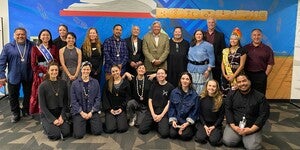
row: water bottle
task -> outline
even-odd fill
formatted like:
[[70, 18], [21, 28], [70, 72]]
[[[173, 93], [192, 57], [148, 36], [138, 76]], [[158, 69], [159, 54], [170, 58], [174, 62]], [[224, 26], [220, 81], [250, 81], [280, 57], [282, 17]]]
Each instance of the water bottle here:
[[244, 128], [246, 124], [246, 119], [244, 115], [242, 119], [239, 123], [239, 126], [240, 128]]

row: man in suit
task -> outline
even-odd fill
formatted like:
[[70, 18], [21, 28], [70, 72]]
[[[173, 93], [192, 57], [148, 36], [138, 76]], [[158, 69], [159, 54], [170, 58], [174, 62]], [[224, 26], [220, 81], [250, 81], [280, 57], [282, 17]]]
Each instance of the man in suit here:
[[170, 50], [169, 49], [169, 38], [167, 34], [161, 33], [161, 23], [158, 21], [154, 21], [152, 25], [152, 32], [150, 32], [144, 36], [143, 43], [143, 51], [145, 58], [145, 59], [144, 63], [146, 68], [149, 73], [153, 73], [156, 72], [157, 68], [160, 68], [167, 69], [167, 62], [166, 60], [168, 56]]
[[205, 33], [206, 41], [207, 41], [212, 44], [213, 44], [214, 49], [215, 61], [215, 66], [216, 67], [212, 68], [213, 79], [214, 79], [219, 82], [220, 85], [221, 83], [221, 74], [222, 76], [221, 68], [222, 56], [222, 52], [223, 50], [226, 46], [224, 35], [222, 32], [219, 32], [215, 29], [216, 25], [216, 20], [213, 18], [208, 18], [207, 21], [207, 25], [208, 29]]
[[131, 35], [131, 36], [125, 39], [128, 51], [129, 59], [127, 66], [127, 72], [132, 73], [130, 74], [136, 75], [136, 68], [144, 62], [144, 55], [142, 49], [142, 40], [138, 37], [140, 33], [140, 29], [139, 26], [132, 26]]

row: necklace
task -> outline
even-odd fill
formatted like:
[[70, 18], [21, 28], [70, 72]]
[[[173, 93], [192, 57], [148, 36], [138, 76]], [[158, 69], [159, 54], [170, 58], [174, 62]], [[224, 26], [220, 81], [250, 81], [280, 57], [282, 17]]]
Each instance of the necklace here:
[[[89, 89], [88, 89], [88, 85], [85, 87], [84, 85], [82, 86], [83, 88], [84, 95], [85, 97], [88, 97], [88, 94], [89, 94]], [[87, 84], [88, 84], [88, 81]], [[84, 83], [83, 84], [84, 84]]]
[[116, 50], [117, 54], [116, 55], [118, 58], [120, 55], [121, 40], [120, 42], [119, 40], [119, 44], [117, 48], [117, 42], [115, 40], [114, 43]]
[[22, 55], [21, 51], [19, 47], [19, 45], [16, 41], [17, 48], [21, 58], [21, 61], [24, 62], [25, 61], [24, 57], [26, 52], [26, 41], [25, 43], [24, 50], [23, 48], [23, 53]]
[[240, 47], [238, 47], [235, 49], [234, 50], [233, 54], [230, 48], [230, 54], [232, 58], [231, 57], [230, 65], [232, 63], [238, 48]]
[[[142, 80], [142, 85], [139, 85], [138, 79], [136, 76], [136, 89], [137, 87], [136, 91], [137, 89], [137, 94], [142, 102], [143, 99], [144, 85], [145, 81], [144, 76]], [[140, 95], [139, 89], [141, 89], [141, 93]]]
[[57, 81], [57, 89], [54, 88], [54, 83], [56, 83], [56, 81], [50, 81], [50, 84], [55, 95], [56, 96], [60, 95], [59, 94], [59, 85]]
[[136, 37], [136, 42], [133, 37], [131, 37], [131, 41], [132, 45], [133, 55], [136, 55], [138, 50], [137, 47], [137, 41], [138, 41]]

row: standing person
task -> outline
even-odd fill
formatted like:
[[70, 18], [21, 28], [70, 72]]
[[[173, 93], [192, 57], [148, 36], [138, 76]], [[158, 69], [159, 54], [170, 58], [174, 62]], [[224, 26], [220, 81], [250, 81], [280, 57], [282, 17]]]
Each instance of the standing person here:
[[133, 125], [139, 126], [142, 122], [145, 116], [146, 112], [148, 108], [149, 91], [152, 84], [152, 81], [147, 77], [146, 73], [146, 69], [144, 65], [143, 64], [139, 64], [136, 69], [137, 74], [138, 75], [132, 78], [131, 76], [133, 75], [129, 74], [125, 73], [125, 74], [130, 81], [132, 96], [133, 99], [129, 100], [127, 104], [127, 112], [130, 119], [129, 124], [131, 126], [135, 126]]
[[126, 69], [126, 65], [128, 61], [128, 52], [125, 40], [121, 38], [122, 31], [122, 27], [120, 24], [116, 24], [113, 28], [113, 36], [110, 36], [112, 37], [106, 39], [103, 44], [104, 48], [105, 70], [106, 75], [106, 79], [109, 79], [111, 75], [110, 72], [111, 67], [116, 64], [117, 65], [121, 68], [121, 74], [125, 73]]
[[248, 77], [244, 74], [237, 76], [237, 81], [238, 89], [225, 100], [225, 111], [227, 124], [224, 131], [223, 139], [223, 143], [228, 146], [232, 147], [238, 145], [242, 141], [246, 149], [261, 149], [262, 135], [262, 129], [265, 123], [269, 116], [270, 112], [270, 107], [264, 95], [256, 90], [251, 88], [251, 83]]
[[212, 70], [213, 79], [215, 79], [221, 86], [221, 77], [222, 73], [221, 70], [222, 54], [222, 50], [227, 47], [226, 46], [224, 35], [222, 32], [218, 32], [216, 29], [216, 19], [212, 18], [208, 18], [207, 21], [207, 26], [208, 28], [204, 35], [206, 36], [206, 40], [213, 45], [214, 50], [215, 62], [215, 66]]
[[82, 52], [82, 60], [91, 62], [92, 66], [92, 68], [90, 76], [95, 79], [96, 79], [100, 82], [101, 79], [100, 79], [103, 63], [103, 51], [102, 53], [100, 38], [97, 29], [92, 27], [87, 30], [86, 36], [84, 40], [83, 44], [81, 48]]
[[[100, 119], [100, 115], [98, 112], [100, 109], [101, 98], [99, 82], [95, 78], [90, 77], [90, 73], [92, 68], [92, 64], [88, 61], [84, 61], [81, 66], [81, 76], [72, 83], [71, 90], [71, 110], [73, 121], [73, 134], [74, 138], [78, 138], [79, 139], [83, 138], [86, 133], [86, 129], [90, 129], [91, 134], [95, 135], [99, 135], [103, 132], [102, 123]], [[86, 126], [89, 125], [89, 127]]]
[[197, 131], [195, 137], [195, 141], [204, 144], [208, 141], [211, 145], [215, 146], [219, 146], [222, 142], [221, 143], [222, 137], [222, 123], [224, 119], [224, 114], [225, 114], [223, 101], [222, 94], [220, 87], [217, 81], [212, 79], [207, 82], [200, 95], [201, 99], [200, 98], [199, 120], [196, 124], [196, 127]]
[[[25, 28], [18, 27], [14, 31], [14, 41], [5, 45], [1, 53], [0, 60], [0, 84], [4, 86], [8, 82], [8, 93], [11, 111], [13, 115], [10, 122], [15, 123], [20, 120], [20, 109], [23, 116], [27, 116], [29, 113], [29, 102], [31, 90], [32, 80], [32, 70], [30, 64], [30, 57], [31, 49], [34, 44], [27, 39], [27, 33]], [[22, 104], [23, 108], [20, 108], [19, 99], [19, 91], [21, 84], [23, 88], [23, 92], [24, 96]], [[6, 75], [6, 68], [8, 68], [7, 76]]]
[[180, 78], [180, 74], [187, 71], [187, 65], [188, 61], [187, 58], [189, 47], [189, 43], [184, 38], [183, 40], [182, 31], [182, 27], [175, 27], [174, 30], [173, 34], [173, 38], [169, 40], [170, 50], [170, 52], [167, 59], [167, 70], [168, 72], [167, 81], [171, 83], [172, 85], [177, 86], [178, 82]]
[[140, 29], [139, 26], [132, 26], [131, 35], [131, 36], [125, 39], [127, 46], [128, 51], [129, 59], [127, 66], [127, 72], [128, 72], [133, 75], [136, 75], [137, 72], [136, 71], [137, 66], [138, 66], [144, 62], [144, 55], [142, 49], [142, 40], [138, 37], [140, 33]]
[[70, 127], [68, 123], [66, 123], [66, 116], [65, 111], [68, 106], [67, 107], [68, 98], [68, 94], [66, 82], [64, 80], [58, 79], [59, 67], [58, 63], [52, 62], [50, 64], [49, 62], [48, 70], [46, 76], [46, 80], [43, 81], [40, 85], [38, 90], [39, 102], [41, 110], [41, 119], [42, 125], [45, 131], [45, 132], [50, 140], [56, 140], [69, 136], [70, 132]]
[[170, 105], [168, 114], [169, 118], [169, 121], [171, 125], [170, 130], [170, 138], [180, 138], [184, 140], [189, 140], [193, 137], [194, 133], [194, 124], [198, 117], [199, 105], [199, 98], [197, 92], [193, 89], [192, 84], [192, 78], [191, 74], [187, 72], [183, 72], [180, 77], [179, 83], [177, 88], [176, 88], [171, 92], [170, 101]]
[[59, 57], [57, 48], [55, 46], [52, 41], [52, 37], [51, 32], [47, 29], [42, 29], [39, 34], [38, 39], [38, 45], [33, 47], [32, 46], [31, 57], [31, 65], [33, 72], [33, 80], [30, 99], [30, 106], [29, 113], [32, 114], [39, 113], [40, 111], [38, 103], [38, 87], [43, 80], [44, 77], [47, 71], [48, 63], [52, 61], [59, 62], [58, 57]]
[[262, 43], [262, 37], [263, 35], [261, 29], [253, 29], [251, 33], [252, 42], [244, 47], [247, 49], [247, 59], [245, 67], [246, 72], [250, 79], [252, 84], [252, 87], [260, 92], [264, 94], [266, 94], [267, 82], [267, 78], [269, 74], [270, 74], [275, 63], [274, 62], [274, 54], [271, 48], [268, 46]]
[[68, 27], [65, 25], [64, 24], [60, 24], [58, 28], [59, 35], [55, 40], [54, 38], [53, 43], [57, 48], [59, 50], [63, 47], [67, 45], [66, 38], [68, 31]]
[[188, 72], [192, 75], [194, 81], [193, 82], [194, 87], [195, 87], [198, 94], [202, 91], [203, 86], [208, 80], [212, 78], [211, 70], [214, 66], [215, 58], [212, 44], [209, 43], [205, 41], [204, 42], [204, 38], [203, 31], [199, 30], [195, 30], [193, 38], [191, 41], [189, 50], [188, 55], [188, 63], [187, 68]]
[[68, 91], [70, 91], [70, 87], [73, 81], [76, 80], [80, 73], [80, 67], [82, 60], [82, 53], [80, 49], [75, 46], [76, 39], [76, 35], [72, 32], [68, 32], [66, 42], [67, 40], [67, 45], [59, 50], [60, 61], [63, 71], [62, 75], [62, 79], [66, 81], [67, 83]]
[[160, 68], [156, 71], [156, 76], [157, 82], [153, 83], [150, 89], [149, 94], [149, 98], [148, 103], [149, 109], [146, 113], [144, 119], [140, 125], [139, 129], [139, 133], [144, 134], [145, 134], [149, 133], [152, 128], [154, 124], [157, 124], [157, 130], [161, 137], [162, 138], [167, 138], [169, 135], [169, 130], [168, 115], [167, 113], [169, 108], [170, 98], [171, 91], [174, 89], [173, 85], [166, 81], [167, 73], [166, 69]]
[[222, 90], [225, 97], [227, 97], [226, 96], [230, 90], [234, 90], [237, 89], [236, 80], [236, 76], [240, 74], [242, 72], [244, 72], [244, 67], [246, 60], [246, 50], [240, 45], [241, 34], [240, 30], [237, 28], [235, 28], [232, 33], [230, 37], [230, 43], [229, 48], [225, 48], [222, 53], [223, 53], [223, 57], [221, 67], [223, 76], [222, 77]]
[[122, 79], [121, 74], [121, 68], [117, 65], [113, 65], [111, 68], [111, 75], [110, 79], [106, 82], [104, 86], [103, 97], [103, 109], [105, 112], [105, 118], [106, 132], [108, 133], [112, 133], [116, 131], [121, 133], [127, 131], [129, 127], [128, 127], [126, 110], [126, 106], [127, 102], [131, 99], [131, 93], [130, 84], [126, 79]]
[[167, 62], [166, 60], [170, 51], [169, 48], [169, 38], [167, 34], [161, 33], [161, 23], [158, 21], [154, 21], [152, 24], [152, 32], [147, 33], [144, 37], [143, 40], [143, 52], [145, 56], [145, 60], [144, 63], [148, 72], [150, 73], [154, 73], [159, 67], [165, 69], [167, 69]]

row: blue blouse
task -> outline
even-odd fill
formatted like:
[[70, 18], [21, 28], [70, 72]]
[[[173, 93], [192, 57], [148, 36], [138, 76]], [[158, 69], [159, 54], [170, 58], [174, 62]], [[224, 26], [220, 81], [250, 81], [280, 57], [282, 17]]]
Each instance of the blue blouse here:
[[208, 42], [204, 41], [199, 44], [189, 48], [188, 56], [188, 60], [190, 61], [194, 61], [199, 62], [203, 61], [207, 59], [209, 60], [209, 63], [205, 65], [196, 65], [189, 63], [188, 62], [187, 68], [188, 72], [193, 73], [204, 73], [207, 69], [210, 65], [210, 67], [214, 67], [215, 65], [215, 61], [213, 45]]

